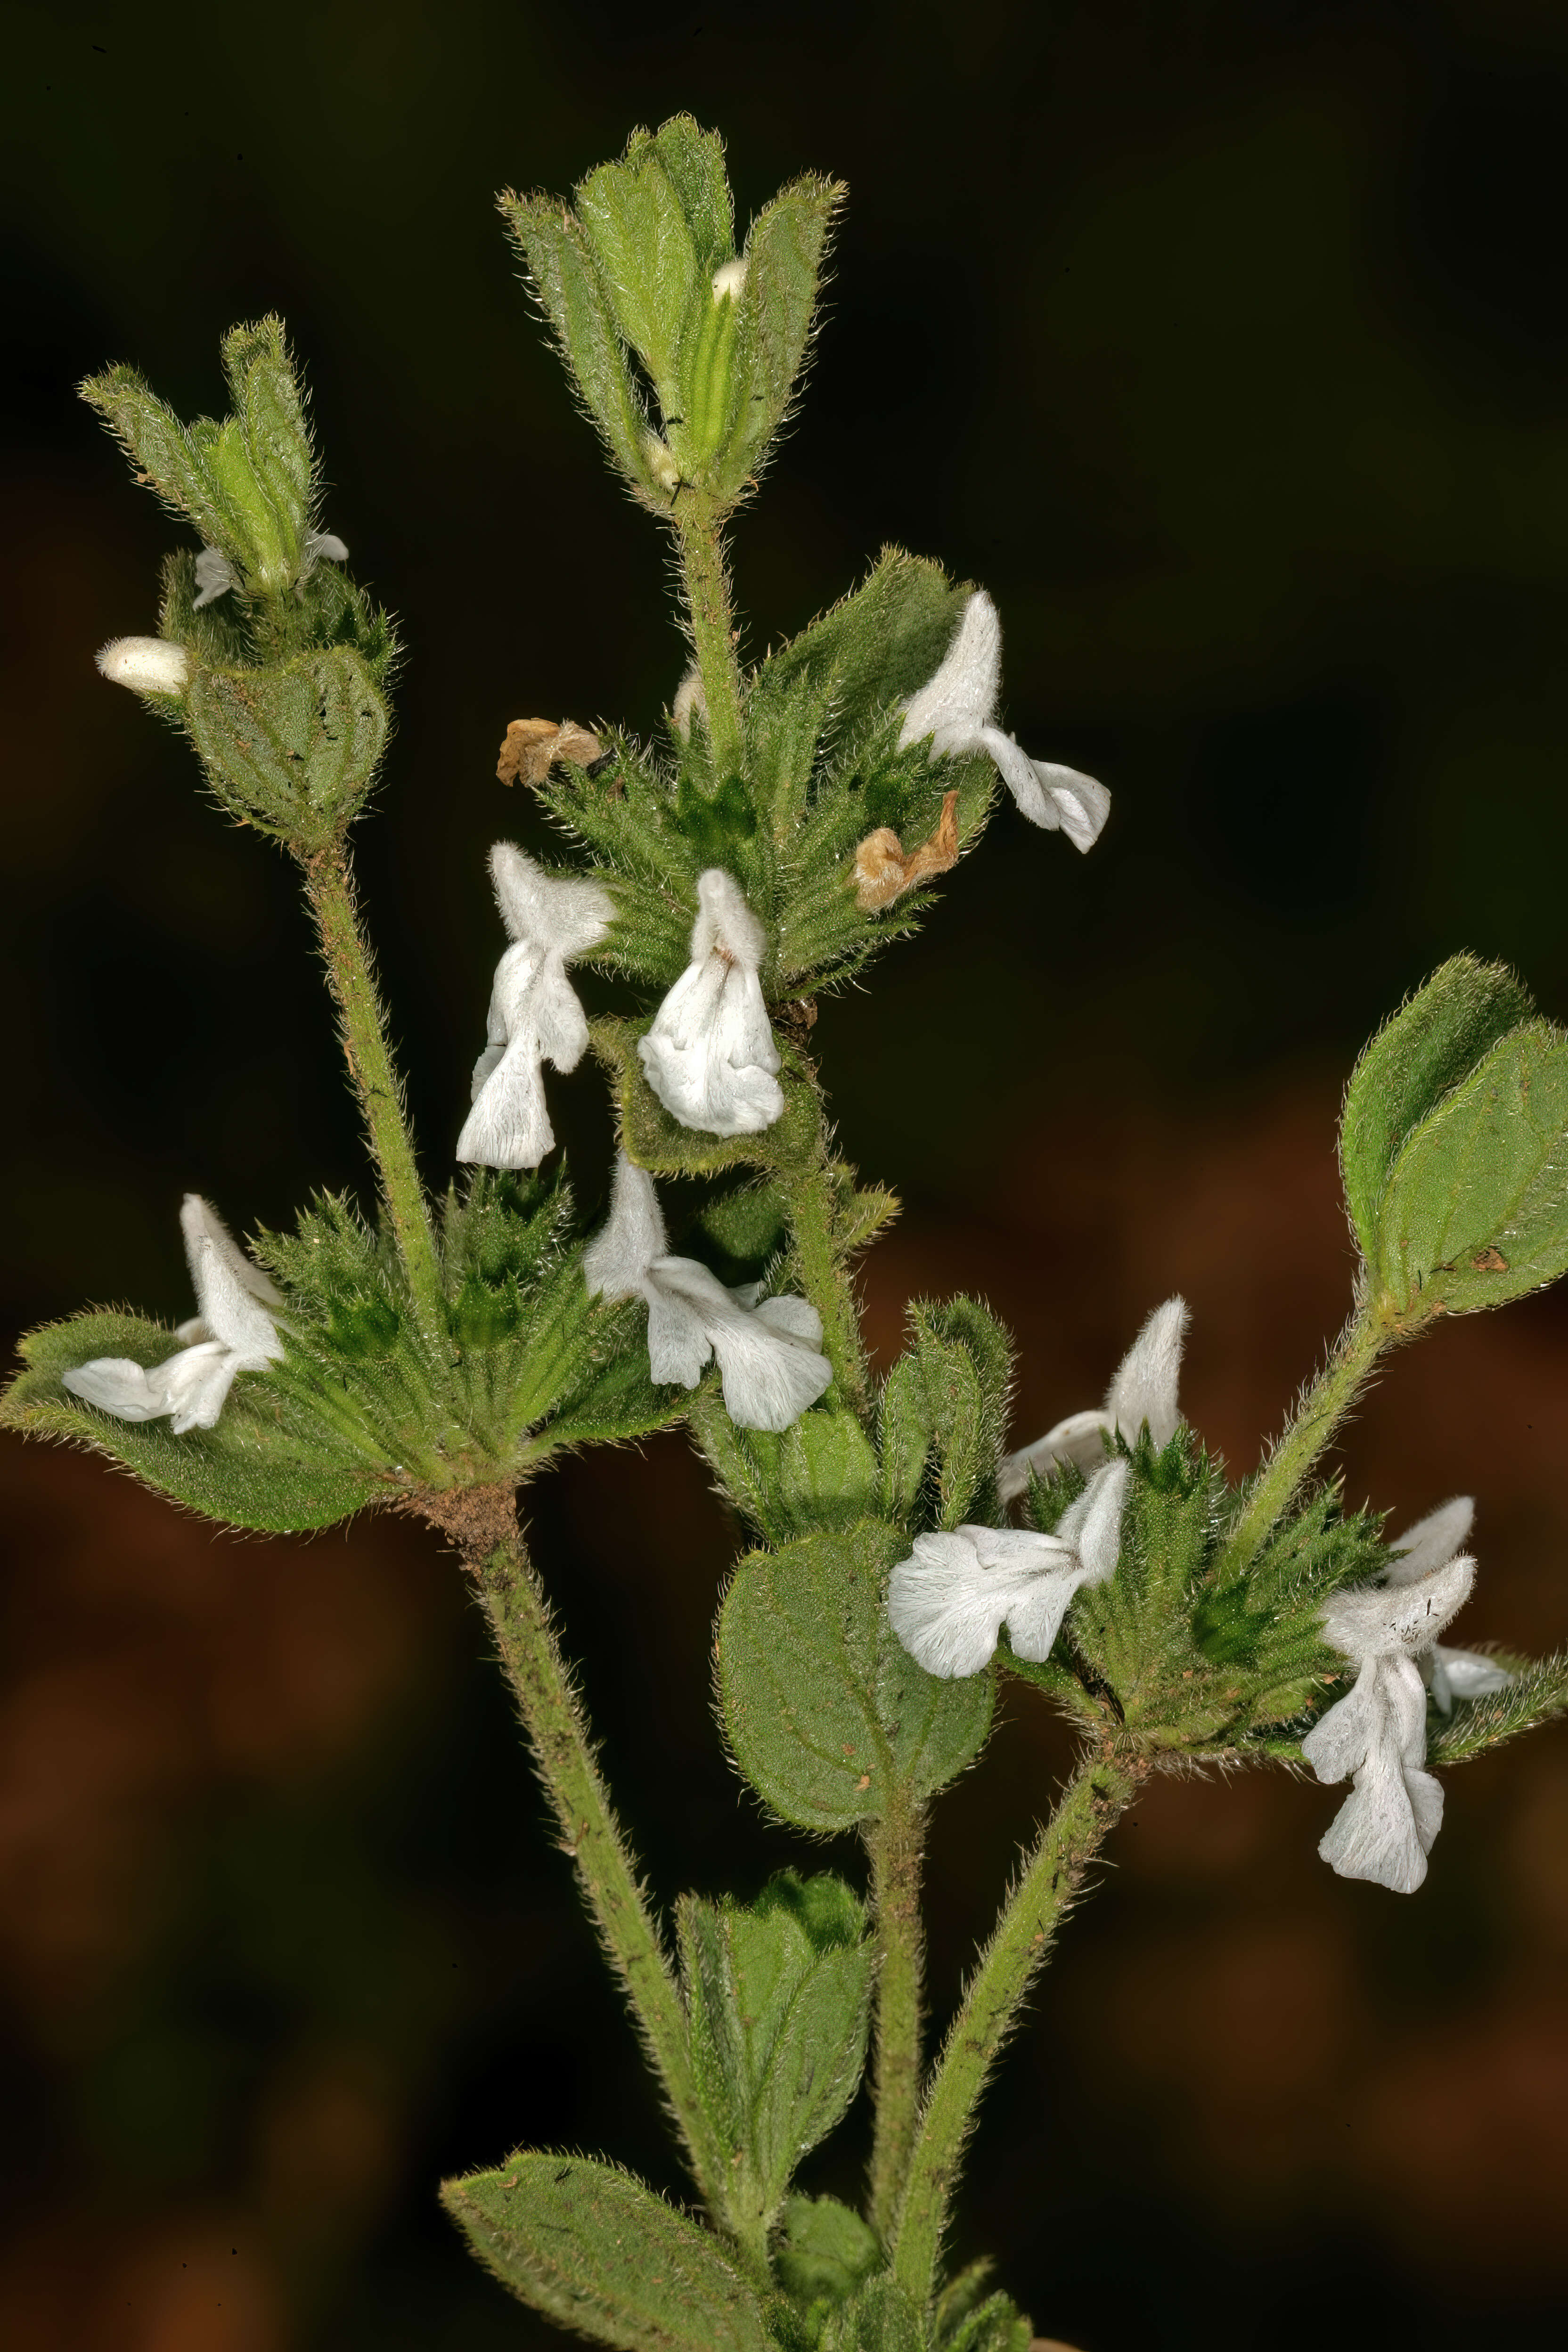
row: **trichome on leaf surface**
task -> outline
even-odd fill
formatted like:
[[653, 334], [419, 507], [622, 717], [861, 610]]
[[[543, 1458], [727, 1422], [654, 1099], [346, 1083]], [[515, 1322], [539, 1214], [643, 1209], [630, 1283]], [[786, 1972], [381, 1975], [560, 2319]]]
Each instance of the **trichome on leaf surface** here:
[[[694, 2201], [682, 2212], [608, 2161], [523, 2149], [442, 2192], [475, 2252], [516, 2294], [563, 2326], [618, 2347], [1024, 2352], [1034, 2325], [975, 2268], [951, 2277], [943, 2255], [963, 2155], [990, 2070], [1096, 1853], [1150, 1773], [1203, 1764], [1282, 1766], [1349, 1789], [1321, 1845], [1334, 1870], [1410, 1894], [1426, 1876], [1445, 1801], [1434, 1767], [1464, 1760], [1568, 1706], [1568, 1665], [1444, 1640], [1474, 1587], [1470, 1499], [1451, 1499], [1392, 1540], [1318, 1466], [1374, 1364], [1436, 1318], [1505, 1304], [1568, 1268], [1568, 1043], [1508, 971], [1456, 956], [1373, 1038], [1349, 1080], [1340, 1155], [1360, 1266], [1348, 1326], [1258, 1471], [1234, 1482], [1180, 1415], [1184, 1303], [1156, 1306], [1097, 1406], [1009, 1450], [1010, 1339], [978, 1299], [911, 1304], [905, 1352], [879, 1381], [867, 1364], [851, 1269], [898, 1204], [838, 1159], [806, 1041], [816, 999], [916, 926], [939, 877], [979, 844], [1001, 780], [1033, 824], [1089, 852], [1110, 810], [1100, 782], [1027, 754], [1000, 724], [1001, 621], [985, 592], [893, 548], [840, 603], [751, 669], [739, 662], [724, 542], [796, 399], [841, 187], [806, 176], [763, 207], [739, 249], [721, 140], [679, 116], [559, 197], [500, 199], [530, 288], [616, 471], [672, 541], [691, 661], [652, 740], [599, 722], [512, 721], [500, 771], [541, 800], [563, 842], [550, 866], [503, 840], [491, 855], [503, 946], [450, 1184], [434, 1202], [422, 1184], [351, 877], [347, 845], [386, 744], [398, 641], [320, 514], [318, 464], [281, 322], [237, 327], [222, 347], [231, 413], [184, 424], [127, 367], [82, 387], [194, 546], [167, 558], [156, 635], [106, 646], [99, 666], [188, 737], [215, 800], [293, 856], [316, 921], [378, 1181], [374, 1215], [331, 1195], [243, 1248], [195, 1195], [182, 1213], [197, 1312], [175, 1330], [132, 1314], [87, 1314], [32, 1333], [3, 1409], [9, 1426], [87, 1445], [219, 1523], [263, 1531], [322, 1528], [365, 1507], [413, 1509], [455, 1542], [474, 1581], [592, 1916], [679, 2137]], [[618, 1826], [518, 1517], [518, 1494], [563, 1449], [631, 1439], [682, 1421], [745, 1532], [716, 1629], [722, 1736], [738, 1769], [778, 1820], [865, 1846], [868, 1895], [832, 1872], [680, 1899], [667, 1934]], [[921, 1852], [930, 1806], [984, 1748], [999, 1675], [1030, 1685], [1077, 1728], [1079, 1759], [1018, 1874], [935, 2058], [922, 2049]], [[591, 1050], [614, 1094], [620, 1143], [607, 1221], [585, 1234], [553, 1151], [545, 1066], [568, 1072]], [[844, 2116], [868, 2063], [875, 2129], [863, 2211], [799, 2192], [798, 2167]], [[615, 971], [642, 1010], [590, 1024], [572, 983], [575, 964]]]

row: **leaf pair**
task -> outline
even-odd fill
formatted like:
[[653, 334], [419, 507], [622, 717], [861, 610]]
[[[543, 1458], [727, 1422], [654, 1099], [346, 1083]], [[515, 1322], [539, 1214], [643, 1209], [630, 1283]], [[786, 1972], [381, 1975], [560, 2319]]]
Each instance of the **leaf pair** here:
[[1406, 1331], [1442, 1313], [1469, 1313], [1521, 1297], [1568, 1270], [1568, 1034], [1535, 1016], [1528, 992], [1504, 970], [1462, 955], [1447, 962], [1368, 1045], [1350, 1080], [1342, 1127], [1341, 1157], [1347, 1200], [1376, 1305], [1394, 1328]]
[[[733, 212], [721, 139], [679, 115], [653, 133], [634, 132], [623, 159], [595, 170], [576, 188], [576, 213], [549, 195], [504, 194], [500, 204], [584, 400], [618, 467], [647, 506], [667, 512], [686, 488], [700, 493], [711, 514], [721, 514], [741, 497], [761, 467], [791, 402], [807, 347], [822, 264], [842, 187], [810, 175], [784, 189], [752, 224], [742, 266], [735, 265]], [[658, 406], [650, 419], [632, 354]]]

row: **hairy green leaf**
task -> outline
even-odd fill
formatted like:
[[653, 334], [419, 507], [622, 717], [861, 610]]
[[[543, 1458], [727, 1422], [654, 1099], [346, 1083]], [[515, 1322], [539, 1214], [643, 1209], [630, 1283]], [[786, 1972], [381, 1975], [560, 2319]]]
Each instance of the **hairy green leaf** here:
[[768, 2338], [758, 2299], [725, 2257], [716, 2241], [629, 2175], [605, 2163], [566, 2155], [521, 2150], [500, 2168], [447, 2182], [442, 2200], [480, 2259], [518, 2298], [563, 2326], [629, 2352], [766, 2352]]
[[1469, 955], [1451, 958], [1379, 1031], [1363, 1051], [1349, 1081], [1342, 1119], [1340, 1154], [1346, 1197], [1363, 1255], [1370, 1265], [1375, 1255], [1380, 1207], [1399, 1151], [1415, 1129], [1509, 1030], [1530, 1018], [1533, 1009], [1528, 992], [1503, 966], [1486, 966]]
[[887, 1620], [882, 1592], [889, 1570], [909, 1549], [903, 1530], [869, 1519], [847, 1533], [815, 1535], [773, 1552], [753, 1551], [741, 1561], [722, 1608], [718, 1647], [723, 1720], [735, 1759], [750, 1782], [782, 1818], [813, 1829], [847, 1829], [883, 1812], [895, 1788], [924, 1797], [953, 1778], [977, 1753], [990, 1727], [991, 1676], [942, 1682], [926, 1675], [900, 1645]]
[[784, 2202], [774, 2268], [783, 2288], [801, 2305], [831, 2305], [847, 2300], [880, 2263], [881, 2255], [878, 2239], [865, 2221], [850, 2209], [830, 2197], [812, 2198], [795, 2196]]

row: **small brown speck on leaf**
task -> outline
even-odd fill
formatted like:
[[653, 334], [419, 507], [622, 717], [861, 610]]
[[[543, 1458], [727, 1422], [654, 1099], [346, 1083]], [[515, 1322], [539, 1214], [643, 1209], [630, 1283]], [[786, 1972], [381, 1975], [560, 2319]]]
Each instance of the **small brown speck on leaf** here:
[[951, 869], [957, 862], [959, 848], [956, 817], [957, 791], [945, 794], [941, 817], [932, 835], [911, 853], [906, 854], [898, 835], [889, 827], [879, 828], [860, 842], [856, 852], [857, 903], [863, 911], [876, 911], [887, 906], [924, 879]]
[[856, 1790], [863, 1791], [870, 1786], [870, 1774], [867, 1772], [862, 1774], [856, 1783]]
[[1510, 1264], [1500, 1251], [1494, 1245], [1489, 1245], [1473, 1257], [1471, 1263], [1473, 1271], [1507, 1271]]
[[584, 768], [602, 756], [602, 747], [596, 734], [567, 719], [558, 724], [539, 718], [510, 721], [498, 758], [497, 779], [509, 786], [520, 778], [526, 786], [536, 787], [543, 783], [552, 764], [564, 760]]

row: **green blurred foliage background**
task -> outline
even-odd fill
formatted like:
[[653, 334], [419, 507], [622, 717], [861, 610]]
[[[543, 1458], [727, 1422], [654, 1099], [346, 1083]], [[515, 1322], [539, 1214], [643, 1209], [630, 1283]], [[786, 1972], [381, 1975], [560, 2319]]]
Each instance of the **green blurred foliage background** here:
[[[241, 1225], [287, 1219], [310, 1184], [364, 1182], [309, 938], [284, 864], [202, 803], [187, 753], [91, 671], [98, 642], [150, 626], [166, 525], [70, 390], [86, 370], [129, 359], [187, 415], [216, 404], [221, 330], [276, 306], [307, 365], [332, 485], [326, 518], [411, 643], [399, 733], [360, 864], [431, 1174], [443, 1181], [499, 943], [481, 855], [498, 831], [541, 847], [537, 817], [491, 773], [506, 721], [535, 713], [652, 726], [682, 667], [658, 537], [612, 487], [517, 287], [490, 199], [503, 183], [563, 189], [642, 122], [687, 106], [726, 131], [742, 214], [807, 165], [845, 175], [852, 192], [809, 398], [735, 550], [753, 650], [804, 623], [894, 539], [986, 583], [1005, 616], [1008, 724], [1112, 785], [1112, 824], [1087, 861], [1005, 813], [921, 937], [824, 1014], [816, 1034], [848, 1153], [909, 1205], [866, 1280], [884, 1357], [916, 1291], [977, 1287], [1020, 1332], [1022, 1433], [1096, 1397], [1142, 1314], [1177, 1286], [1195, 1307], [1188, 1411], [1241, 1467], [1342, 1315], [1352, 1268], [1331, 1153], [1338, 1091], [1360, 1038], [1432, 965], [1461, 945], [1515, 961], [1552, 1014], [1567, 1017], [1568, 18], [1544, 0], [880, 5], [631, 13], [459, 0], [150, 12], [58, 4], [5, 10], [5, 1318], [13, 1329], [89, 1298], [187, 1311], [174, 1210], [195, 1186]], [[10, 1444], [0, 1698], [0, 1972], [7, 2002], [0, 2336], [28, 2352], [237, 2352], [543, 2344], [546, 2334], [470, 2267], [432, 2205], [434, 2179], [526, 2141], [602, 2147], [673, 2187], [656, 2118], [451, 1562], [414, 1526], [374, 1522], [304, 1545], [218, 1540], [91, 1464]], [[1568, 2294], [1568, 1746], [1561, 1730], [1454, 1776], [1429, 1885], [1408, 1904], [1331, 1879], [1312, 1851], [1337, 1799], [1283, 1781], [1163, 1783], [1123, 1833], [986, 2110], [960, 2252], [993, 2242], [1037, 2325], [1096, 2352], [1161, 2347], [1560, 2341]], [[534, 1534], [630, 1822], [659, 1889], [751, 1885], [805, 1850], [764, 1826], [727, 1770], [708, 1713], [708, 1623], [733, 1538], [680, 1439], [566, 1467], [532, 1496]], [[1460, 1484], [1480, 1496], [1481, 1594], [1461, 1631], [1543, 1650], [1564, 1634], [1568, 1313], [1550, 1297], [1397, 1359], [1349, 1436], [1347, 1485], [1407, 1521]], [[994, 1750], [938, 1817], [931, 1996], [940, 2018], [1066, 1749], [1019, 1696]], [[601, 1083], [587, 1067], [552, 1097], [585, 1196], [603, 1193], [609, 1136]], [[856, 2121], [813, 2180], [854, 2193]]]

